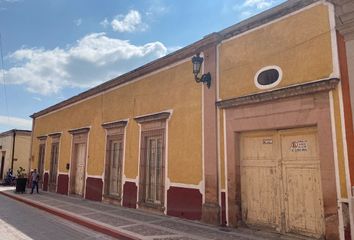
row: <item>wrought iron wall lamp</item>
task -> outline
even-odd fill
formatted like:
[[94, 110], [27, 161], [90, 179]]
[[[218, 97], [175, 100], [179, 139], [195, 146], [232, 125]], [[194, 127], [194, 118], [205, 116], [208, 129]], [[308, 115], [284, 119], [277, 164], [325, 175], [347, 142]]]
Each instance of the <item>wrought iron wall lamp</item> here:
[[198, 55], [200, 55], [198, 52], [197, 55], [192, 57], [193, 69], [193, 73], [195, 77], [195, 80], [198, 84], [199, 82], [206, 83], [208, 88], [210, 88], [211, 82], [211, 75], [209, 72], [205, 74], [203, 74], [199, 79], [198, 75], [200, 72], [202, 64], [204, 59]]

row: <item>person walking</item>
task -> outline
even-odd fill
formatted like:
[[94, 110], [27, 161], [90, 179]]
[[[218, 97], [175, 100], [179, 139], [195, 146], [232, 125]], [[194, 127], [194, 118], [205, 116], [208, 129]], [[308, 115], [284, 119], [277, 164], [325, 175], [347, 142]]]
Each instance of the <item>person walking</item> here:
[[37, 173], [37, 169], [34, 169], [31, 176], [32, 178], [32, 187], [31, 194], [33, 194], [33, 191], [36, 186], [36, 188], [37, 193], [39, 193], [38, 188], [39, 174]]

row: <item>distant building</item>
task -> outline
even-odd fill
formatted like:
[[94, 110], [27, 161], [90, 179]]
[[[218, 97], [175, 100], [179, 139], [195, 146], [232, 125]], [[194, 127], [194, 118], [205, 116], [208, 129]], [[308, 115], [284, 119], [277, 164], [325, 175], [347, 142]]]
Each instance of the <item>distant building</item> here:
[[[289, 233], [327, 239], [342, 239], [350, 234], [351, 186], [350, 170], [354, 167], [353, 150], [353, 127], [350, 94], [348, 72], [347, 65], [353, 53], [345, 57], [347, 36], [339, 28], [336, 11], [347, 0], [340, 0], [335, 5], [327, 1], [305, 0], [291, 0], [219, 32], [211, 34], [186, 47], [32, 115], [33, 121], [32, 166], [43, 172], [43, 188], [63, 194], [72, 194], [91, 200], [112, 202], [126, 207], [146, 209], [166, 214], [215, 224], [262, 226], [284, 234]], [[195, 83], [191, 61], [200, 53], [204, 59], [202, 73], [210, 73], [211, 85]], [[351, 17], [344, 14], [342, 21]]]
[[14, 129], [1, 133], [0, 134], [0, 180], [4, 179], [8, 170], [13, 168], [13, 174], [16, 175], [16, 171], [21, 167], [25, 169], [28, 173], [29, 169], [30, 150], [31, 140], [31, 131]]

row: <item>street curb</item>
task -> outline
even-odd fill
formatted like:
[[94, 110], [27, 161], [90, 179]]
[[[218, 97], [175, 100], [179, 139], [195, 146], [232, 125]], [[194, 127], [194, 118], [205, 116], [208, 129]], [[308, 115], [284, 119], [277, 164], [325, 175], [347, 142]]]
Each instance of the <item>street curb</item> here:
[[99, 224], [96, 223], [73, 214], [68, 213], [61, 210], [50, 207], [44, 206], [31, 200], [25, 199], [21, 197], [16, 196], [13, 194], [7, 193], [3, 191], [0, 191], [0, 194], [31, 206], [36, 208], [47, 212], [70, 221], [78, 224], [88, 228], [97, 232], [99, 232], [116, 238], [124, 240], [141, 240], [141, 239], [116, 230], [103, 225]]

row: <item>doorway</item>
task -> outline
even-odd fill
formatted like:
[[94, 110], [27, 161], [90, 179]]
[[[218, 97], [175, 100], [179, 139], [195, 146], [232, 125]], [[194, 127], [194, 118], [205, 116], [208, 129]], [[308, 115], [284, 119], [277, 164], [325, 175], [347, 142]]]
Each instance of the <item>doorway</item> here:
[[49, 191], [53, 191], [54, 193], [56, 190], [57, 182], [58, 160], [59, 148], [59, 144], [57, 141], [56, 143], [52, 143], [51, 156], [50, 166], [49, 179]]
[[122, 170], [123, 148], [123, 137], [121, 136], [117, 136], [108, 140], [108, 162], [106, 174], [106, 194], [112, 197], [119, 199], [121, 198], [122, 186]]
[[78, 195], [79, 196], [84, 197], [84, 193], [86, 176], [86, 165], [87, 137], [88, 133], [82, 133], [78, 134], [73, 134], [73, 140], [71, 160], [70, 175], [70, 194]]
[[263, 226], [270, 228], [283, 233], [294, 233], [314, 237], [319, 237], [324, 235], [324, 215], [322, 189], [321, 183], [317, 133], [316, 128], [302, 128], [285, 130], [263, 131], [242, 133], [240, 137], [240, 168], [242, 221], [248, 225]]
[[39, 150], [38, 163], [37, 172], [38, 172], [40, 177], [42, 181], [40, 182], [43, 182], [44, 172], [45, 153], [45, 147], [46, 147], [45, 143], [41, 143], [39, 146]]
[[5, 156], [6, 152], [4, 150], [2, 153], [1, 160], [0, 175], [0, 177], [1, 181], [4, 177], [3, 178], [4, 174], [4, 170]]
[[156, 209], [161, 209], [164, 205], [164, 173], [165, 169], [164, 150], [164, 130], [155, 130], [142, 133], [142, 157], [140, 163], [140, 185], [139, 194], [140, 202], [143, 206], [148, 207], [152, 207]]

